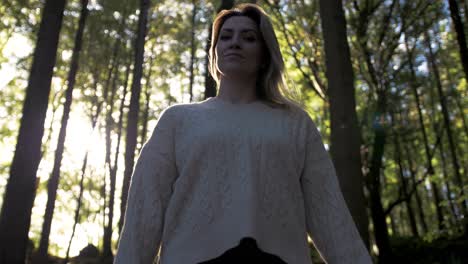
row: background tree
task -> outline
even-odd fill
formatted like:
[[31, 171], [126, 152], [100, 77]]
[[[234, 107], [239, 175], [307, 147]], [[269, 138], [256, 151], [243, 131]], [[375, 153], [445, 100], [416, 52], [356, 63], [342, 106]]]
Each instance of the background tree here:
[[50, 231], [54, 208], [55, 206], [56, 196], [60, 175], [60, 171], [62, 160], [67, 127], [73, 96], [73, 91], [75, 82], [75, 78], [78, 70], [79, 60], [79, 55], [81, 50], [83, 34], [87, 16], [88, 14], [88, 0], [81, 0], [81, 9], [77, 32], [76, 32], [74, 48], [73, 49], [70, 69], [67, 80], [67, 86], [64, 106], [57, 146], [55, 153], [54, 167], [52, 171], [52, 174], [48, 182], [48, 197], [46, 210], [44, 214], [44, 218], [37, 258], [34, 263], [48, 263], [47, 255]]
[[[203, 101], [209, 82], [206, 66], [212, 20], [220, 7], [229, 8], [238, 3], [257, 2], [271, 17], [285, 61], [288, 85], [300, 93], [305, 108], [318, 126], [326, 146], [334, 158], [338, 173], [344, 169], [347, 174], [360, 168], [365, 181], [364, 189], [365, 201], [361, 203], [368, 211], [370, 249], [375, 258], [385, 259], [389, 251], [398, 263], [462, 262], [464, 254], [459, 245], [467, 245], [462, 235], [465, 231], [466, 176], [468, 155], [468, 130], [466, 116], [467, 83], [459, 47], [457, 28], [451, 14], [449, 1], [356, 0], [342, 2], [345, 24], [331, 16], [323, 16], [328, 22], [322, 21], [320, 2], [303, 0], [235, 1], [203, 0], [157, 1], [148, 7], [147, 31], [142, 59], [135, 62], [135, 42], [138, 37], [140, 1], [96, 0], [88, 4], [89, 13], [83, 35], [79, 69], [76, 75], [66, 134], [54, 212], [50, 227], [48, 252], [52, 261], [63, 263], [73, 259], [85, 248], [101, 263], [111, 260], [117, 245], [122, 216], [123, 182], [125, 171], [125, 152], [122, 146], [129, 128], [136, 125], [132, 150], [133, 162], [151, 132], [161, 111], [171, 104]], [[9, 181], [14, 182], [10, 174], [16, 146], [20, 146], [19, 138], [28, 83], [38, 42], [44, 2], [37, 0], [14, 2], [7, 0], [0, 2], [0, 147], [0, 202], [5, 207], [25, 204], [25, 196], [4, 200]], [[60, 134], [61, 121], [67, 97], [66, 90], [81, 7], [81, 0], [70, 0], [65, 9], [56, 52], [56, 61], [48, 95], [45, 119], [41, 126], [43, 130], [27, 130], [36, 137], [42, 133], [42, 144], [39, 148], [40, 162], [34, 177], [35, 197], [30, 214], [30, 228], [22, 231], [29, 240], [29, 249], [35, 251], [39, 245], [47, 202], [47, 180], [52, 172]], [[335, 138], [336, 100], [345, 95], [344, 91], [350, 94], [342, 97], [349, 110], [345, 117], [354, 119], [347, 128], [357, 127], [360, 138], [338, 144]], [[339, 48], [340, 53], [329, 51], [332, 45], [348, 41], [353, 76], [344, 60], [335, 71], [327, 57], [344, 53], [346, 48]], [[340, 165], [335, 153], [338, 148], [354, 148], [352, 165]], [[466, 25], [466, 2], [457, 1], [461, 24]], [[140, 99], [130, 97], [130, 82], [134, 85], [140, 84]], [[328, 41], [337, 31], [323, 28], [340, 28], [341, 41]], [[355, 86], [352, 93], [349, 85], [334, 88], [340, 79]], [[131, 100], [140, 110], [129, 118]], [[351, 99], [355, 97], [356, 120], [352, 115]], [[360, 147], [361, 165], [357, 164], [356, 146]], [[320, 256], [311, 250], [314, 262], [320, 263]], [[32, 176], [21, 192], [30, 190]], [[437, 66], [438, 76], [434, 73], [433, 64]], [[127, 176], [133, 168], [127, 166]], [[326, 2], [328, 6], [339, 2]]]
[[0, 261], [4, 263], [19, 264], [25, 262], [28, 237], [31, 215], [36, 189], [36, 173], [41, 156], [41, 142], [43, 134], [45, 117], [48, 105], [48, 99], [50, 91], [50, 87], [56, 56], [59, 35], [62, 23], [65, 0], [59, 1], [53, 1], [47, 0], [44, 6], [42, 17], [28, 83], [16, 148], [10, 170], [10, 176], [4, 196], [0, 218]]
[[328, 1], [324, 0], [320, 2], [320, 10], [322, 25], [322, 29], [325, 47], [328, 87], [327, 91], [330, 107], [331, 139], [331, 154], [336, 168], [340, 183], [341, 189], [354, 220], [365, 243], [369, 246], [368, 235], [368, 223], [363, 190], [363, 179], [361, 171], [360, 150], [360, 133], [357, 120], [355, 98], [354, 81], [346, 30], [346, 22], [341, 0]]
[[127, 122], [125, 158], [125, 165], [124, 178], [121, 203], [121, 214], [120, 227], [123, 223], [123, 217], [125, 214], [125, 206], [126, 208], [128, 190], [134, 165], [135, 150], [137, 139], [138, 116], [139, 112], [142, 70], [143, 66], [142, 64], [144, 53], [145, 38], [147, 33], [147, 22], [150, 5], [150, 0], [141, 0], [140, 3], [137, 36], [135, 43], [135, 52], [132, 84], [131, 89], [131, 96]]

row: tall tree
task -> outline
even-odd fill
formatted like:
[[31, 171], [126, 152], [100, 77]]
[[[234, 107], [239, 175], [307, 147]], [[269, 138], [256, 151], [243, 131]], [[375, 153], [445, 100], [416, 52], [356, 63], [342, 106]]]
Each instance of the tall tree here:
[[396, 131], [400, 129], [396, 123], [395, 115], [392, 111], [391, 116], [393, 137], [394, 153], [394, 158], [398, 168], [397, 175], [398, 173], [401, 185], [401, 190], [404, 196], [409, 198], [405, 199], [406, 210], [408, 214], [411, 231], [413, 236], [418, 237], [419, 235], [415, 217], [413, 209], [411, 205], [411, 199], [409, 196], [408, 186], [408, 182], [405, 176], [403, 165], [402, 157], [402, 153], [400, 145], [399, 133]]
[[60, 171], [64, 149], [66, 135], [66, 131], [73, 98], [73, 93], [76, 76], [79, 64], [79, 56], [82, 45], [83, 34], [88, 13], [88, 0], [81, 0], [81, 9], [78, 27], [76, 32], [74, 46], [72, 54], [71, 64], [67, 80], [67, 87], [65, 95], [65, 100], [62, 117], [57, 146], [55, 153], [55, 157], [54, 164], [51, 176], [48, 182], [48, 196], [42, 229], [40, 242], [36, 260], [34, 262], [35, 264], [48, 263], [48, 256], [49, 238], [54, 211], [57, 192], [60, 176]]
[[[417, 209], [421, 223], [422, 228], [424, 233], [427, 233], [428, 229], [426, 222], [426, 217], [424, 213], [422, 202], [419, 194], [417, 188], [414, 193], [416, 201]], [[415, 173], [413, 166], [412, 158], [407, 144], [402, 145], [404, 146], [405, 151], [408, 161], [409, 172], [411, 177], [412, 184], [415, 185], [417, 184]]]
[[426, 43], [428, 50], [427, 58], [434, 77], [435, 82], [438, 94], [443, 117], [445, 131], [448, 139], [449, 147], [451, 155], [455, 179], [460, 187], [461, 201], [461, 207], [464, 215], [466, 215], [468, 211], [467, 204], [467, 199], [465, 195], [463, 180], [460, 171], [460, 167], [456, 150], [455, 143], [453, 137], [452, 126], [449, 115], [447, 103], [447, 99], [444, 93], [440, 76], [440, 72], [438, 67], [433, 49], [431, 45], [431, 38], [428, 32], [426, 32], [425, 37]]
[[[84, 181], [86, 174], [88, 163], [89, 149], [86, 149], [82, 162], [80, 179], [79, 186], [79, 193], [76, 199], [76, 207], [74, 211], [74, 221], [71, 236], [70, 236], [65, 257], [63, 263], [64, 264], [68, 263], [71, 246], [75, 235], [76, 227], [79, 223], [80, 219], [80, 213], [82, 209], [84, 189]], [[93, 82], [94, 98], [93, 102], [98, 102], [93, 105], [91, 112], [91, 130], [94, 131], [98, 122], [98, 118], [101, 112], [104, 101], [98, 101], [97, 88], [99, 81], [99, 69], [95, 69], [95, 70], [92, 74], [93, 78]]]
[[35, 196], [37, 182], [36, 175], [41, 155], [41, 142], [44, 131], [44, 125], [48, 104], [54, 65], [55, 65], [58, 42], [66, 0], [46, 0], [44, 6], [35, 49], [23, 107], [22, 117], [18, 135], [16, 149], [10, 169], [10, 176], [7, 184], [0, 216], [0, 264], [23, 264], [25, 260], [32, 209]]
[[[405, 34], [404, 38], [405, 48], [407, 52], [409, 71], [410, 69], [410, 79], [409, 86], [410, 86], [415, 99], [416, 106], [418, 114], [418, 119], [421, 132], [423, 136], [423, 140], [426, 157], [427, 169], [428, 174], [434, 175], [434, 170], [432, 162], [428, 140], [425, 124], [424, 123], [422, 106], [420, 97], [418, 91], [418, 84], [413, 62], [414, 60], [413, 56], [415, 49], [410, 49], [407, 34]], [[440, 220], [442, 216], [441, 213], [439, 200], [438, 189], [434, 181], [431, 181], [431, 188], [434, 194], [435, 206], [437, 210], [438, 214], [438, 219]], [[423, 215], [422, 208], [418, 206], [419, 212], [422, 216], [421, 219], [423, 230], [427, 231], [427, 227]], [[414, 171], [411, 164], [412, 163], [410, 155], [408, 155], [409, 160], [410, 164], [410, 172], [413, 178], [413, 183], [415, 178]], [[417, 203], [420, 204], [420, 199], [418, 194], [416, 190], [415, 194]], [[403, 17], [403, 23], [405, 21]], [[440, 225], [442, 224], [439, 220]]]
[[330, 105], [331, 129], [331, 153], [339, 177], [340, 185], [346, 201], [363, 240], [364, 240], [369, 247], [368, 232], [368, 223], [365, 204], [365, 200], [363, 192], [363, 179], [361, 171], [360, 148], [360, 134], [356, 111], [354, 80], [350, 56], [349, 46], [347, 41], [346, 24], [343, 8], [341, 0], [320, 0], [320, 13], [322, 24], [322, 29], [325, 46], [326, 65], [327, 67], [326, 74], [328, 81], [328, 96]]
[[131, 89], [131, 94], [129, 110], [127, 120], [126, 139], [124, 176], [122, 190], [121, 209], [121, 213], [119, 221], [119, 229], [120, 231], [123, 224], [123, 220], [125, 215], [128, 191], [129, 186], [134, 165], [135, 151], [138, 132], [137, 132], [140, 103], [141, 82], [143, 67], [144, 51], [145, 39], [147, 32], [147, 23], [150, 4], [150, 0], [140, 0], [140, 7], [138, 23], [137, 36], [135, 43], [134, 63], [132, 84]]
[[468, 82], [468, 49], [466, 41], [466, 35], [464, 29], [463, 23], [461, 18], [459, 9], [458, 4], [456, 0], [448, 0], [449, 5], [450, 13], [454, 27], [457, 37], [458, 47], [459, 45], [459, 51], [464, 72], [465, 76], [465, 78]]
[[190, 76], [189, 85], [190, 103], [193, 99], [193, 95], [194, 75], [194, 69], [196, 46], [196, 40], [195, 36], [196, 32], [196, 20], [197, 6], [197, 2], [196, 0], [192, 0], [192, 7], [193, 5], [192, 13], [191, 26], [192, 24], [191, 35], [191, 52], [190, 63], [189, 67], [190, 67], [189, 71]]
[[124, 85], [123, 95], [120, 101], [119, 114], [119, 119], [117, 125], [117, 143], [115, 148], [114, 164], [111, 168], [110, 175], [110, 186], [109, 209], [108, 222], [105, 229], [104, 233], [103, 244], [103, 262], [107, 262], [109, 260], [113, 260], [112, 252], [111, 247], [113, 228], [114, 210], [114, 206], [116, 182], [116, 177], [118, 166], [118, 158], [120, 150], [121, 138], [123, 123], [124, 109], [125, 105], [125, 101], [127, 93], [128, 81], [130, 70], [130, 66], [126, 66], [126, 75]]

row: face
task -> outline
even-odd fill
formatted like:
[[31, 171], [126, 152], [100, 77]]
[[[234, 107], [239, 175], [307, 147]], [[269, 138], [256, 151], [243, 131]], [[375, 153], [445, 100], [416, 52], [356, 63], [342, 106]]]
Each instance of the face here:
[[246, 76], [255, 78], [262, 62], [263, 45], [262, 44], [261, 35], [255, 22], [250, 18], [243, 16], [235, 16], [227, 19], [224, 23], [220, 30], [215, 51], [217, 60], [217, 64], [222, 76]]

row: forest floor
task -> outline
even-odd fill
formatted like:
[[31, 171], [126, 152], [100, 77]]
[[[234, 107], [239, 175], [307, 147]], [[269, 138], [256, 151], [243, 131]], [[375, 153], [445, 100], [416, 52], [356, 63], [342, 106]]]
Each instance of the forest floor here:
[[[468, 237], [445, 238], [441, 237], [430, 241], [425, 241], [420, 238], [410, 237], [391, 237], [392, 252], [395, 257], [394, 263], [429, 264], [465, 264], [468, 259]], [[98, 249], [94, 245], [89, 245], [81, 251], [79, 256], [70, 258], [68, 264], [112, 264], [112, 260], [104, 261], [100, 256]], [[311, 251], [312, 259], [314, 264], [325, 264], [316, 250], [312, 247]], [[50, 255], [50, 260], [49, 264], [65, 264], [64, 259]]]

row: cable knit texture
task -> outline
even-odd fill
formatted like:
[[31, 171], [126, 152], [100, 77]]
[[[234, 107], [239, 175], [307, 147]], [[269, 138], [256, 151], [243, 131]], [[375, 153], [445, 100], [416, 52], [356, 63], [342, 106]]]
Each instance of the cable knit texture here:
[[251, 103], [233, 104], [214, 97], [198, 103], [182, 104], [169, 107], [162, 113], [151, 137], [142, 149], [131, 182], [124, 225], [115, 262], [117, 264], [151, 264], [159, 252], [158, 264], [194, 264], [218, 257], [227, 250], [236, 246], [243, 237], [255, 237], [261, 250], [276, 255], [289, 264], [312, 264], [307, 238], [308, 233], [325, 261], [329, 263], [372, 263], [367, 251], [361, 240], [342, 196], [331, 160], [323, 145], [321, 137], [316, 127], [306, 112], [300, 109], [286, 110], [271, 107], [259, 100]]

